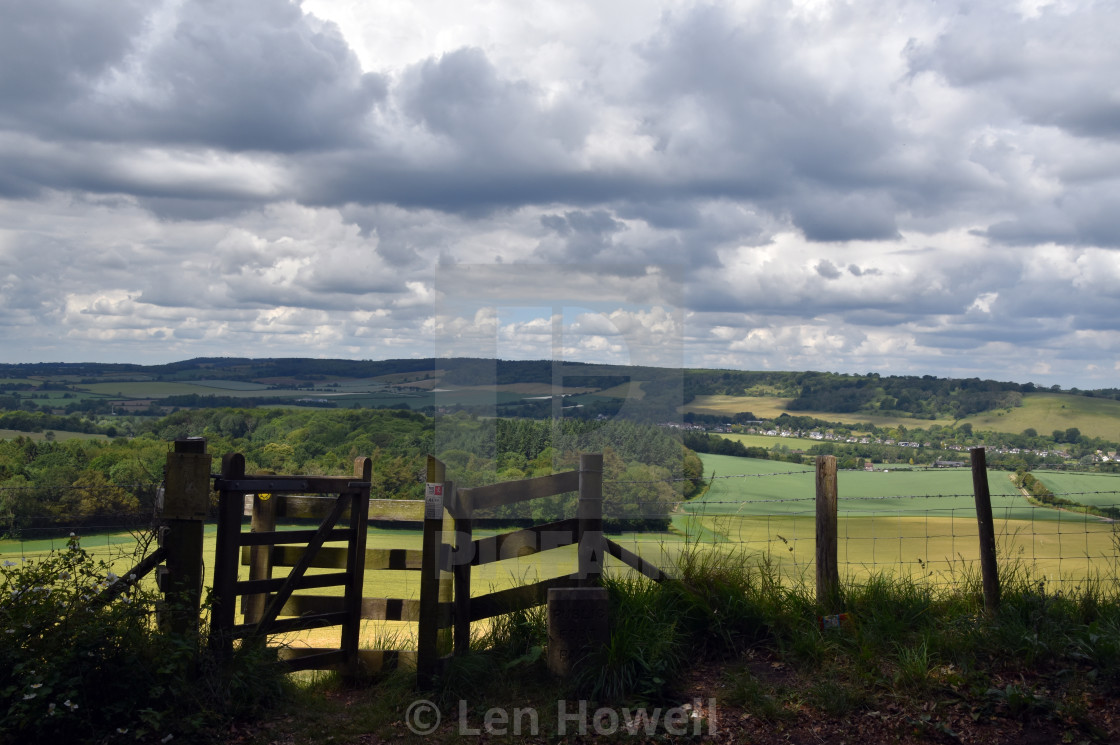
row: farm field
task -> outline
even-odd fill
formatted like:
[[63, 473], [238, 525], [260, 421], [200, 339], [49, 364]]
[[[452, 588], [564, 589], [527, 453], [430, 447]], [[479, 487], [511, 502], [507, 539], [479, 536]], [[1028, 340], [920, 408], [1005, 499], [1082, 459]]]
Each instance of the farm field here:
[[1120, 440], [1120, 401], [1109, 399], [1057, 393], [1029, 393], [1023, 395], [1023, 406], [1013, 408], [1009, 411], [991, 411], [965, 418], [961, 421], [971, 423], [975, 429], [1019, 433], [1028, 428], [1033, 428], [1040, 434], [1048, 434], [1055, 430], [1065, 430], [1072, 427], [1079, 429], [1082, 434], [1114, 441]]
[[[713, 479], [709, 492], [684, 506], [687, 511], [709, 514], [787, 514], [814, 511], [815, 489], [814, 467], [775, 461], [708, 454], [701, 454], [705, 476]], [[967, 469], [925, 469], [907, 470], [885, 469], [871, 472], [859, 471], [843, 471], [838, 474], [839, 509], [841, 514], [861, 514], [886, 511], [973, 509], [971, 470]], [[1004, 473], [993, 471], [988, 474], [993, 507], [997, 509], [1010, 509], [1028, 506]]]
[[880, 427], [928, 427], [933, 424], [952, 425], [954, 420], [948, 418], [932, 419], [917, 419], [910, 417], [873, 415], [860, 413], [847, 413], [816, 411], [790, 411], [785, 407], [793, 399], [767, 396], [754, 396], [705, 395], [695, 397], [693, 401], [681, 408], [682, 413], [725, 415], [748, 412], [753, 413], [757, 418], [770, 419], [785, 414], [793, 416], [806, 416], [832, 422], [839, 422], [850, 425], [871, 424]]
[[748, 447], [761, 447], [769, 450], [778, 445], [783, 445], [800, 449], [807, 448], [820, 443], [814, 440], [806, 438], [784, 437], [729, 433], [721, 433], [717, 436], [726, 439], [739, 442]]
[[1040, 434], [1048, 434], [1055, 430], [1078, 428], [1084, 435], [1112, 440], [1120, 440], [1120, 401], [1062, 393], [1028, 393], [1023, 395], [1023, 405], [1009, 410], [990, 411], [956, 420], [948, 418], [930, 419], [816, 411], [790, 411], [785, 407], [792, 399], [779, 397], [711, 395], [699, 396], [681, 409], [682, 413], [722, 415], [749, 412], [760, 418], [773, 418], [783, 414], [812, 416], [824, 420], [854, 425], [871, 424], [881, 427], [905, 426], [926, 428], [936, 423], [944, 426], [970, 423], [976, 431], [994, 431], [1018, 434], [1028, 428], [1033, 428]]
[[288, 389], [280, 390], [268, 390], [267, 386], [257, 384], [227, 381], [168, 382], [158, 381], [142, 381], [140, 382], [113, 382], [85, 384], [76, 387], [93, 394], [110, 397], [147, 399], [181, 395], [213, 396], [218, 395], [242, 398], [251, 398], [265, 396], [281, 396], [304, 397], [312, 394], [307, 390]]
[[[4, 429], [0, 429], [0, 440], [15, 439], [19, 437], [27, 438], [36, 441], [46, 441], [46, 436], [45, 432], [25, 432], [14, 430]], [[75, 432], [68, 432], [60, 430], [53, 430], [55, 435], [55, 441], [63, 441], [73, 439], [87, 440], [96, 439], [107, 439], [107, 435]]]
[[1109, 507], [1120, 506], [1120, 475], [1112, 474], [1067, 472], [1036, 470], [1032, 473], [1057, 496], [1064, 496], [1079, 503], [1098, 507]]
[[[839, 560], [843, 570], [854, 576], [885, 570], [941, 574], [944, 582], [979, 558], [977, 531], [970, 469], [933, 469], [908, 471], [842, 472], [838, 475], [839, 509]], [[702, 497], [684, 504], [674, 520], [675, 529], [698, 540], [772, 555], [791, 573], [811, 572], [815, 551], [815, 481], [812, 467], [730, 456], [702, 454], [706, 475], [713, 477], [710, 490]], [[1120, 568], [1120, 524], [1077, 513], [1030, 506], [1003, 472], [990, 471], [989, 482], [998, 543], [1005, 558], [1019, 560], [1050, 580], [1083, 578], [1098, 570], [1116, 577]], [[1100, 498], [1120, 501], [1120, 476], [1044, 472], [1046, 478], [1063, 476], [1062, 489], [1101, 492]]]

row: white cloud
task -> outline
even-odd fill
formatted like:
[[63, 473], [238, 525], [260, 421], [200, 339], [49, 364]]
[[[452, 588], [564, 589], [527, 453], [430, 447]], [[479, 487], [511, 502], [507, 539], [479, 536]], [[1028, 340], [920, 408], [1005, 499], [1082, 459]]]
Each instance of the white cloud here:
[[[1114, 80], [1120, 54], [1111, 37], [1117, 10], [1109, 4], [1000, 2], [962, 9], [911, 0], [763, 2], [485, 3], [249, 0], [227, 8], [190, 0], [119, 4], [97, 10], [46, 0], [13, 8], [0, 34], [0, 339], [5, 359], [164, 360], [210, 354], [400, 356], [450, 353], [548, 357], [555, 351], [604, 361], [974, 375], [1104, 387], [1119, 351], [1120, 143]], [[553, 340], [555, 312], [562, 321], [562, 340]]]

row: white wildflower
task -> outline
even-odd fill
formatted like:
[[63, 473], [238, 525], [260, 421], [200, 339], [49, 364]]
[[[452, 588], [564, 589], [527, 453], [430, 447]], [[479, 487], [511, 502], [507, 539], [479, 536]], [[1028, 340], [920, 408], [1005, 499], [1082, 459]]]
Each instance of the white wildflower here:
[[35, 693], [29, 693], [23, 695], [23, 700], [25, 701], [30, 700], [36, 698], [37, 694]]
[[43, 684], [41, 683], [34, 683], [36, 684], [31, 684], [29, 687], [32, 689], [36, 689], [41, 688]]
[[173, 736], [172, 734], [168, 734], [168, 735], [160, 740], [160, 742], [164, 744], [168, 743], [172, 738], [173, 740]]

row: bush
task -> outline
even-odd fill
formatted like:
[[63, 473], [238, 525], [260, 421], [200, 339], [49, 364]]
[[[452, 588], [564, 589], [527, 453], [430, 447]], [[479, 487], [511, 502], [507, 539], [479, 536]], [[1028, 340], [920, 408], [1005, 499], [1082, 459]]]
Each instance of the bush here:
[[182, 636], [160, 630], [155, 621], [156, 594], [134, 586], [111, 602], [104, 602], [98, 595], [119, 580], [104, 561], [95, 560], [72, 535], [66, 549], [24, 562], [5, 561], [0, 571], [0, 631], [5, 640], [0, 647], [0, 732], [2, 741], [36, 742], [141, 741], [197, 733], [223, 719], [255, 708], [266, 695], [280, 692], [283, 680], [277, 666], [265, 664], [262, 650], [248, 648], [232, 662], [219, 666], [200, 646], [201, 635]]

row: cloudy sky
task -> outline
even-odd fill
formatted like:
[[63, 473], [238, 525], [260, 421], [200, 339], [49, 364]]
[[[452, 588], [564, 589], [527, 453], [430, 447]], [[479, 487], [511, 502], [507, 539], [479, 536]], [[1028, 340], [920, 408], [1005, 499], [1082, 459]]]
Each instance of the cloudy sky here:
[[0, 361], [167, 361], [203, 356], [302, 356], [370, 359], [451, 354], [767, 369], [976, 376], [1069, 387], [1116, 387], [1120, 368], [1120, 12], [1118, 3], [885, 0], [702, 3], [670, 0], [407, 0], [0, 0]]

